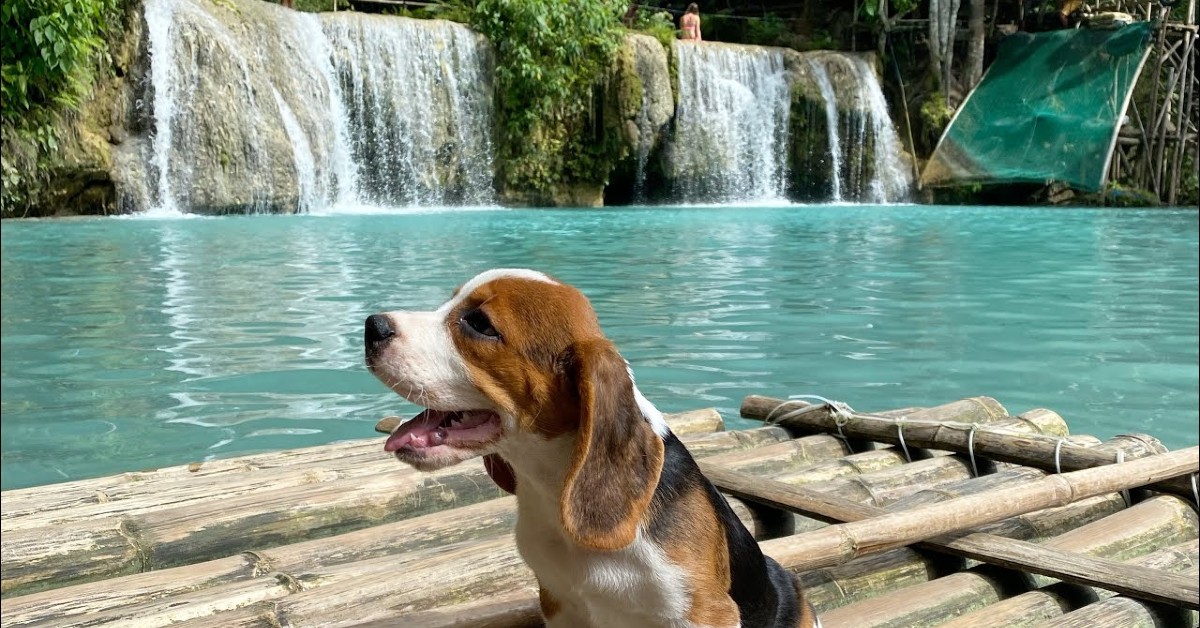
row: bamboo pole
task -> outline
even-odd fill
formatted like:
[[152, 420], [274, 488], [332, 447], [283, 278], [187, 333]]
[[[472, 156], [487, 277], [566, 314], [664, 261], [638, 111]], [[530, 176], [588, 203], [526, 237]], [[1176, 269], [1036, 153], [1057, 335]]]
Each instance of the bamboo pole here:
[[[664, 415], [675, 434], [691, 434], [724, 431], [724, 422], [717, 410], [712, 407], [676, 413], [669, 413]], [[384, 434], [390, 434], [405, 420], [401, 417], [395, 416], [390, 416], [379, 420], [375, 426], [375, 431]], [[373, 438], [370, 442], [379, 443]]]
[[[902, 465], [908, 462], [901, 448], [884, 446], [882, 448], [823, 462], [794, 472], [794, 475], [780, 476], [780, 480], [788, 483], [799, 484], [819, 481], [823, 482], [851, 475], [863, 474]], [[1022, 433], [1066, 434], [1067, 426], [1060, 416], [1052, 412], [1035, 411], [1015, 417], [1006, 417], [987, 424], [993, 428]], [[948, 455], [953, 452], [941, 450], [922, 450], [925, 458]], [[976, 461], [982, 473], [992, 470], [989, 461], [981, 459]], [[1088, 437], [1074, 437], [1078, 442], [1083, 438], [1094, 440]]]
[[[924, 419], [908, 418], [900, 428], [896, 421], [860, 415], [840, 421], [831, 411], [824, 407], [757, 396], [747, 396], [742, 405], [742, 416], [765, 418], [773, 411], [775, 417], [784, 412], [780, 404], [809, 411], [777, 422], [797, 431], [837, 433], [839, 424], [845, 436], [898, 444], [901, 428], [908, 447], [926, 447], [949, 450], [965, 454], [972, 450], [979, 457], [1052, 471], [1060, 468], [1066, 472], [1116, 463], [1116, 452], [1108, 449], [1082, 446], [1057, 437], [1000, 433], [985, 426], [978, 427], [972, 438], [970, 424], [928, 424]], [[1137, 458], [1162, 452], [1166, 449], [1153, 437], [1142, 435], [1129, 435], [1130, 439], [1143, 442], [1143, 447], [1125, 447], [1124, 459]], [[1187, 497], [1193, 495], [1189, 478], [1179, 476], [1148, 488]]]
[[[1193, 109], [1193, 101], [1197, 80], [1194, 63], [1196, 34], [1193, 30], [1186, 30], [1181, 35], [1185, 41], [1181, 64], [1184, 77], [1180, 88], [1181, 94], [1178, 103], [1178, 115], [1172, 171], [1172, 180], [1170, 192], [1167, 202], [1172, 206], [1177, 203], [1182, 170], [1183, 158], [1186, 151], [1189, 128], [1195, 125], [1195, 118], [1189, 115]], [[1194, 11], [1194, 0], [1189, 0], [1189, 11]]]
[[[937, 406], [892, 410], [876, 413], [883, 416], [897, 417], [904, 416], [917, 420], [941, 422], [946, 421], [966, 423], [978, 422], [987, 423], [1008, 418], [1008, 412], [996, 399], [985, 396], [978, 396], [953, 401]], [[784, 400], [758, 395], [749, 395], [744, 398], [741, 408], [741, 417], [749, 419], [769, 421], [782, 411], [790, 409], [807, 407], [814, 404], [799, 399]], [[810, 431], [805, 424], [801, 423], [794, 426], [801, 431]]]
[[[1200, 448], [1194, 447], [1113, 466], [1102, 467], [1049, 476], [1022, 486], [999, 489], [986, 494], [959, 498], [903, 512], [882, 514], [861, 522], [878, 511], [779, 483], [701, 464], [703, 470], [720, 489], [773, 506], [850, 522], [791, 538], [763, 542], [763, 549], [789, 568], [802, 570], [844, 562], [858, 556], [929, 539], [999, 519], [1111, 492], [1133, 488], [1172, 477], [1197, 471]], [[1128, 569], [1115, 573], [1105, 565], [1094, 561], [1071, 562], [1075, 558], [1065, 552], [1037, 551], [1037, 546], [977, 533], [936, 542], [937, 546], [952, 546], [955, 552], [980, 561], [1001, 564], [1070, 581], [1096, 585], [1085, 569], [1112, 577], [1101, 585], [1123, 593], [1195, 607], [1197, 585], [1160, 578], [1152, 584], [1126, 578]], [[1054, 569], [1046, 567], [1054, 559]]]
[[[864, 451], [840, 457], [830, 453], [844, 446], [841, 440], [827, 435], [804, 437], [758, 448], [731, 452], [708, 458], [709, 463], [729, 469], [773, 477], [777, 480], [796, 485], [813, 485], [814, 489], [860, 503], [881, 506], [919, 490], [931, 490], [966, 479], [972, 473], [968, 460], [944, 452], [931, 450], [927, 452], [932, 458], [909, 464], [897, 448]], [[1034, 417], [1002, 418], [991, 425], [1011, 427], [1017, 431], [1065, 428], [1065, 424], [1056, 414], [1049, 413]], [[792, 513], [786, 513], [792, 526], [777, 529], [794, 533], [812, 530], [826, 526], [825, 522]], [[738, 497], [727, 497], [733, 506], [741, 503]], [[806, 466], [794, 467], [806, 461], [811, 463]]]
[[786, 430], [777, 426], [767, 426], [767, 427], [725, 432], [715, 432], [706, 434], [678, 435], [695, 457], [701, 457], [715, 455], [727, 452], [764, 446], [788, 440], [793, 437]]
[[1101, 627], [1124, 628], [1194, 628], [1197, 624], [1196, 613], [1162, 605], [1145, 603], [1139, 600], [1122, 597], [1114, 597], [1041, 623], [1044, 628], [1094, 628]]
[[[337, 614], [338, 610], [323, 601], [329, 597], [353, 598], [354, 607], [372, 613], [371, 620], [381, 621], [388, 617], [401, 622], [410, 612], [431, 608], [468, 591], [474, 598], [477, 591], [485, 590], [490, 593], [501, 594], [517, 589], [534, 587], [533, 580], [508, 571], [508, 561], [518, 562], [520, 557], [514, 551], [494, 549], [474, 551], [473, 556], [486, 553], [489, 563], [485, 566], [457, 566], [451, 569], [438, 564], [429, 564], [423, 559], [415, 570], [405, 570], [406, 578], [431, 581], [435, 578], [439, 585], [435, 591], [414, 589], [401, 591], [374, 589], [370, 577], [360, 577], [353, 580], [342, 581], [333, 588], [320, 591], [305, 591], [288, 597], [274, 606], [275, 618], [281, 618], [294, 624], [318, 624]], [[761, 544], [768, 553], [772, 543], [792, 541], [797, 537], [790, 539], [779, 539]], [[381, 616], [374, 615], [374, 611], [384, 605], [392, 610]], [[504, 588], [496, 589], [498, 580], [505, 580]]]
[[411, 558], [405, 555], [429, 548], [482, 539], [511, 531], [515, 518], [515, 498], [509, 496], [454, 509], [453, 516], [435, 513], [334, 536], [273, 548], [258, 548], [230, 557], [73, 586], [5, 599], [4, 613], [6, 626], [40, 622], [57, 617], [76, 623], [86, 616], [100, 623], [121, 618], [123, 608], [134, 608], [159, 600], [167, 600], [237, 582], [243, 582], [275, 573], [288, 574], [292, 580], [303, 580], [303, 574], [315, 566], [348, 563], [390, 556], [401, 569]]
[[[339, 535], [275, 548], [257, 548], [245, 555], [253, 558], [251, 570], [261, 572], [303, 573], [307, 566], [370, 559], [385, 555], [394, 555], [510, 531], [516, 514], [508, 497], [394, 522]], [[114, 587], [110, 581], [76, 585], [65, 591], [52, 591], [15, 598], [11, 612], [18, 615], [76, 617], [84, 615], [111, 620], [122, 615], [114, 610], [122, 606], [145, 604], [150, 600], [140, 598], [138, 592], [153, 590], [153, 583], [163, 581], [178, 582], [178, 586], [161, 585], [154, 598], [166, 599], [214, 585], [212, 581], [190, 572], [176, 578], [171, 575], [174, 570], [168, 569], [130, 576], [131, 582]], [[779, 535], [794, 529], [781, 521], [785, 513], [766, 511], [760, 506], [730, 499], [735, 511], [755, 536]], [[829, 437], [815, 436], [804, 449], [808, 456], [797, 458], [796, 465], [822, 456], [836, 456], [844, 452], [841, 442]], [[747, 437], [747, 432], [718, 433], [725, 439], [723, 451], [758, 443], [760, 439]], [[683, 436], [685, 441], [701, 439], [708, 443], [707, 451], [718, 451], [715, 435]], [[783, 438], [787, 437], [782, 428], [760, 428], [749, 432], [764, 432]], [[225, 565], [217, 565], [220, 577], [233, 580]], [[411, 558], [392, 559], [394, 568], [402, 568]], [[133, 591], [126, 597], [121, 591]]]
[[[5, 595], [152, 569], [160, 569], [250, 550], [257, 551], [363, 527], [369, 540], [375, 530], [404, 537], [409, 534], [383, 520], [367, 521], [372, 516], [401, 520], [503, 495], [488, 479], [478, 460], [432, 473], [421, 473], [390, 460], [390, 473], [346, 483], [313, 486], [301, 492], [291, 490], [277, 491], [267, 501], [260, 495], [213, 503], [210, 509], [170, 509], [115, 521], [112, 528], [97, 528], [94, 521], [4, 533]], [[680, 436], [689, 448], [720, 454], [789, 436], [779, 426], [752, 430]], [[794, 532], [791, 516], [731, 499], [734, 510], [757, 538]], [[817, 435], [808, 449], [809, 456], [837, 456], [843, 452], [837, 439]], [[472, 527], [497, 533], [511, 529], [511, 520], [467, 520]], [[446, 526], [423, 524], [455, 540], [453, 518], [445, 518]], [[355, 552], [343, 547], [344, 556], [353, 556]], [[398, 549], [408, 545], [394, 542]]]
[[[147, 472], [125, 473], [106, 477], [5, 491], [3, 512], [0, 519], [4, 532], [22, 526], [43, 527], [50, 516], [57, 523], [120, 512], [176, 506], [196, 500], [219, 499], [232, 495], [293, 485], [298, 486], [342, 478], [359, 477], [394, 471], [396, 462], [382, 450], [382, 441], [377, 437], [325, 445], [173, 466]], [[664, 414], [672, 430], [680, 436], [723, 431], [723, 422], [714, 408]], [[395, 416], [380, 421], [376, 428], [392, 419], [399, 421]]]
[[[825, 435], [804, 437], [758, 448], [730, 452], [707, 458], [707, 462], [729, 469], [767, 476], [792, 485], [813, 485], [814, 489], [861, 503], [882, 506], [916, 491], [934, 491], [967, 478], [972, 471], [968, 461], [943, 451], [929, 450], [930, 459], [909, 464], [897, 448], [869, 450], [840, 457], [829, 455], [829, 450], [843, 445], [841, 440]], [[1012, 418], [1000, 415], [985, 417], [992, 425], [1020, 431], [1057, 432], [1066, 430], [1065, 422], [1056, 414], [1047, 412]], [[798, 514], [775, 511], [771, 517], [786, 516], [792, 525], [779, 528], [771, 528], [772, 532], [786, 531], [791, 534], [825, 527], [825, 522]], [[742, 502], [738, 497], [726, 496], [735, 508]], [[812, 462], [808, 466], [794, 467], [804, 461]]]
[[[818, 609], [825, 611], [933, 579], [945, 577], [966, 568], [968, 561], [958, 556], [934, 552], [919, 551], [909, 547], [853, 560], [838, 566], [803, 572], [799, 575], [809, 598]], [[1065, 507], [1038, 511], [972, 530], [993, 529], [995, 534], [1009, 535], [1014, 539], [1030, 541], [1053, 538], [1120, 511], [1125, 505], [1118, 495], [1106, 495], [1079, 501]], [[994, 489], [990, 475], [962, 483], [958, 489], [946, 493], [944, 500], [960, 494], [976, 493]], [[1008, 483], [1019, 483], [1030, 478], [1012, 472]], [[897, 509], [899, 502], [888, 509]], [[1015, 469], [1011, 471], [1033, 471]]]
[[[520, 557], [510, 548], [491, 547], [472, 549], [470, 555], [487, 557], [486, 565], [456, 565], [452, 567], [439, 563], [429, 564], [434, 557], [422, 558], [415, 569], [405, 571], [407, 580], [439, 582], [435, 591], [408, 588], [399, 591], [387, 587], [379, 588], [374, 585], [372, 577], [360, 575], [354, 578], [343, 580], [319, 591], [303, 591], [287, 597], [274, 606], [275, 618], [282, 618], [294, 624], [319, 623], [322, 617], [336, 616], [339, 607], [329, 605], [328, 599], [352, 599], [356, 609], [375, 609], [385, 604], [391, 608], [405, 610], [392, 612], [391, 617], [403, 616], [407, 612], [427, 608], [468, 593], [474, 598], [482, 593], [506, 593], [516, 588], [533, 587], [532, 579], [516, 570]], [[763, 546], [768, 552], [779, 557], [772, 549], [774, 544], [789, 548], [797, 538], [764, 542]], [[505, 581], [504, 586], [497, 583], [501, 580]], [[383, 619], [372, 615], [371, 619]], [[1098, 470], [1081, 472], [1092, 473]]]
[[[3, 595], [7, 596], [118, 575], [179, 565], [340, 533], [503, 496], [485, 472], [480, 459], [427, 474], [394, 462], [379, 450], [387, 463], [382, 473], [317, 482], [304, 482], [310, 471], [297, 472], [291, 481], [269, 475], [282, 486], [231, 494], [219, 482], [209, 488], [207, 497], [186, 505], [125, 512], [116, 504], [95, 505], [115, 510], [101, 510], [86, 520], [61, 522], [58, 515], [22, 517], [20, 525], [7, 521], [2, 538]], [[723, 432], [700, 436], [709, 451], [728, 450], [759, 441], [742, 433]], [[787, 438], [782, 428], [766, 430], [776, 438]], [[680, 436], [687, 443], [692, 435]]]
[[[537, 595], [528, 591], [517, 591], [503, 595], [404, 615], [403, 622], [405, 626], [419, 626], [423, 628], [540, 628], [543, 623]], [[398, 618], [388, 617], [380, 619], [346, 625], [355, 628], [396, 628]]]
[[[841, 625], [862, 628], [908, 625], [939, 625], [966, 613], [1000, 603], [1004, 599], [1050, 582], [1023, 574], [1014, 579], [1012, 575], [989, 565], [966, 570], [885, 594], [823, 614], [823, 619], [830, 628]], [[1128, 509], [1067, 531], [1034, 547], [1052, 549], [1075, 556], [1101, 558], [1104, 564], [1129, 569], [1120, 562], [1163, 546], [1176, 544], [1196, 538], [1197, 528], [1195, 515], [1185, 503], [1173, 496], [1159, 496]], [[1138, 575], [1159, 574], [1154, 569], [1140, 567]]]
[[[364, 566], [356, 567], [353, 569], [348, 568], [334, 571], [338, 574], [335, 579], [334, 576], [330, 576], [329, 582], [339, 582], [353, 580], [360, 578], [376, 578], [376, 576], [372, 576], [369, 574], [376, 573], [373, 569], [384, 569], [380, 566], [372, 567], [371, 564], [364, 564]], [[342, 593], [342, 597], [348, 599], [353, 598], [353, 588], [347, 583], [347, 590]], [[310, 610], [316, 609], [319, 604], [318, 602], [312, 602], [307, 605], [298, 606], [298, 608]], [[380, 604], [378, 605], [389, 604], [396, 601], [390, 599], [385, 602], [384, 598], [380, 598], [370, 604]], [[238, 596], [238, 592], [234, 591], [226, 591], [227, 601], [222, 603], [228, 605], [228, 598]], [[423, 563], [428, 555], [427, 555], [420, 552], [414, 552], [415, 556], [420, 558]], [[395, 557], [390, 558], [389, 566], [392, 570], [396, 568], [396, 562]], [[406, 598], [402, 598], [413, 600], [415, 604], [417, 599], [428, 599], [426, 598], [421, 598], [414, 593], [414, 597]], [[440, 593], [438, 591], [426, 592], [431, 595], [440, 597]], [[322, 579], [324, 576], [313, 575], [312, 578], [317, 579]], [[168, 600], [163, 600], [163, 609], [168, 605]], [[421, 604], [429, 604], [433, 603], [433, 600], [429, 600]], [[294, 580], [300, 576], [288, 576]], [[402, 562], [405, 564], [409, 564], [407, 558]], [[7, 620], [8, 615], [7, 608], [5, 614]], [[371, 599], [377, 599], [369, 596], [366, 596]], [[235, 611], [240, 612], [244, 615], [244, 611]], [[498, 592], [503, 590], [493, 590]], [[274, 565], [279, 563], [270, 563]], [[281, 594], [289, 594], [290, 592]], [[315, 583], [317, 580], [313, 580]], [[324, 579], [319, 581], [325, 581]], [[200, 602], [196, 603], [200, 605]]]
[[[501, 594], [532, 586], [532, 580], [521, 576], [519, 556], [510, 547], [499, 550], [484, 540], [464, 543], [472, 547], [455, 555], [479, 557], [486, 556], [488, 564], [484, 567], [431, 563], [447, 546], [427, 551], [419, 550], [398, 559], [393, 557], [385, 564], [393, 572], [404, 572], [406, 579], [425, 580], [426, 586], [399, 592], [374, 586], [379, 576], [372, 575], [381, 567], [372, 559], [342, 568], [322, 566], [318, 558], [297, 556], [291, 562], [278, 558], [278, 550], [263, 552], [264, 561], [285, 573], [306, 573], [292, 577], [313, 583], [314, 589], [289, 592], [284, 601], [271, 604], [269, 615], [264, 609], [262, 617], [297, 625], [327, 625], [342, 612], [340, 606], [328, 604], [333, 597], [353, 607], [360, 617], [380, 612], [398, 621], [413, 611], [447, 603], [459, 596], [473, 598], [485, 592]], [[126, 616], [161, 617], [167, 608], [199, 614], [219, 601], [212, 595], [197, 595], [198, 599], [186, 597], [158, 598], [152, 608], [123, 609]], [[244, 610], [229, 610], [231, 625], [241, 625], [246, 616]], [[86, 599], [91, 596], [75, 587], [68, 591], [70, 597]], [[222, 625], [217, 617], [208, 625]], [[429, 587], [428, 582], [437, 582], [439, 586]], [[232, 590], [224, 593], [228, 596], [238, 593]], [[291, 568], [304, 569], [300, 572], [291, 572]], [[337, 587], [327, 589], [326, 583]], [[919, 569], [909, 569], [915, 575]], [[915, 555], [911, 550], [900, 550]]]
[[[847, 595], [867, 595], [899, 586], [896, 582], [923, 581], [940, 573], [945, 575], [961, 567], [961, 561], [930, 558], [907, 547], [892, 552], [858, 559], [842, 566], [818, 572], [808, 572], [800, 575], [813, 599], [829, 599], [837, 591]], [[372, 609], [386, 603], [390, 609], [387, 616], [396, 625], [406, 625], [410, 617], [407, 604], [414, 608], [426, 608], [430, 605], [444, 603], [442, 594], [435, 590], [408, 597], [379, 600], [369, 591], [354, 601], [357, 608]], [[1050, 534], [1057, 534], [1070, 528], [1072, 524], [1059, 517], [1060, 529], [1050, 530]], [[504, 617], [508, 611], [506, 606], [490, 609], [495, 614], [488, 617]], [[309, 615], [304, 618], [311, 622], [329, 621], [317, 615]], [[358, 590], [347, 583], [345, 595], [358, 595]], [[527, 605], [536, 599], [536, 592], [529, 589]], [[366, 625], [383, 626], [384, 618], [375, 617], [376, 623]], [[513, 588], [520, 589], [527, 585], [521, 582], [510, 583]], [[516, 625], [497, 621], [495, 626]], [[1048, 529], [1044, 526], [1032, 526], [1027, 529]], [[813, 576], [817, 573], [823, 574], [827, 577]]]
[[[998, 602], [959, 616], [941, 625], [940, 628], [1021, 628], [1039, 625], [1044, 621], [1091, 603], [1112, 597], [1113, 593], [1106, 590], [1063, 583], [1055, 583]], [[1200, 564], [1200, 542], [1195, 539], [1130, 560], [1129, 563], [1167, 572], [1187, 574], [1194, 573]]]
[[[957, 400], [937, 406], [891, 410], [878, 413], [879, 416], [894, 418], [906, 417], [912, 420], [936, 422], [973, 423], [993, 423], [1010, 418], [1007, 411], [995, 398], [980, 396]], [[786, 407], [781, 405], [783, 400], [769, 407], [760, 407], [766, 404], [753, 405], [752, 400], [769, 400], [773, 398], [750, 395], [743, 400], [740, 414], [743, 418], [763, 420], [770, 424], [777, 423], [772, 419], [782, 411], [808, 407], [814, 405], [802, 400], [786, 400]], [[818, 429], [814, 430], [799, 422], [789, 422], [788, 424], [778, 423], [798, 434], [810, 434], [814, 432], [834, 433], [846, 437], [856, 448], [874, 449], [879, 441], [875, 439], [859, 439], [848, 433]], [[915, 459], [928, 457], [929, 453], [918, 447], [912, 447], [909, 454]]]
[[[511, 505], [500, 511], [492, 511], [487, 504], [457, 508], [451, 513], [441, 512], [345, 534], [274, 549], [254, 548], [254, 563], [259, 571], [268, 568], [286, 573], [303, 572], [305, 565], [320, 565], [332, 560], [365, 560], [380, 556], [389, 543], [388, 551], [413, 551], [435, 544], [441, 545], [511, 529], [511, 521], [499, 518], [504, 511], [511, 517]], [[736, 498], [730, 498], [731, 504], [750, 530], [760, 538], [791, 532], [795, 527], [779, 520], [786, 515], [775, 511], [764, 512], [756, 505], [748, 506]], [[832, 437], [821, 435], [801, 439], [793, 454], [793, 464], [801, 465], [844, 454], [843, 442]], [[114, 594], [104, 592], [111, 584], [101, 582], [73, 587], [69, 590], [69, 598], [88, 601], [85, 607], [90, 615], [107, 617], [100, 605], [116, 606]], [[742, 454], [732, 447], [758, 443], [758, 439], [747, 439], [746, 434], [761, 431], [783, 433], [782, 428], [772, 428], [720, 434], [727, 439], [726, 449], [733, 451], [715, 456], [711, 460], [732, 460], [752, 466], [757, 463], [754, 456]], [[60, 616], [71, 615], [70, 609], [55, 605], [54, 596], [68, 596], [66, 591], [31, 601], [31, 607], [40, 607]], [[168, 571], [156, 571], [136, 577], [169, 578]], [[409, 563], [408, 557], [392, 562], [395, 569]], [[686, 438], [712, 440], [713, 435]], [[912, 490], [930, 487], [917, 484]], [[172, 596], [165, 594], [158, 596], [166, 600]], [[872, 455], [877, 452], [867, 452], [858, 456]], [[775, 455], [768, 452], [766, 457], [771, 459]], [[131, 587], [139, 591], [139, 584]]]
[[[938, 577], [952, 574], [963, 567], [962, 561], [957, 558], [903, 548], [898, 550], [860, 558], [841, 566], [805, 572], [799, 575], [808, 598], [821, 612], [832, 607]], [[394, 610], [386, 617], [365, 622], [346, 624], [355, 628], [381, 628], [398, 625], [416, 625], [434, 627], [486, 626], [490, 628], [522, 628], [541, 625], [536, 592], [525, 589], [503, 595], [503, 600], [492, 598], [439, 607], [428, 611], [412, 613]], [[1045, 525], [1029, 526], [1025, 529], [1047, 530], [1051, 536], [1066, 531], [1074, 525], [1059, 516], [1059, 529], [1050, 529]]]

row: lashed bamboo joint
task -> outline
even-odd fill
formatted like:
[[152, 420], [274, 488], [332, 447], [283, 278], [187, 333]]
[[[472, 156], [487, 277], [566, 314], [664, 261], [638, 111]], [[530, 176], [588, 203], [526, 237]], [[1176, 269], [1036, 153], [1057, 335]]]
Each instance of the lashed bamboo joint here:
[[[1012, 416], [995, 400], [981, 396], [933, 407], [860, 414], [843, 405], [749, 396], [742, 405], [743, 416], [765, 420], [763, 427], [724, 433], [721, 417], [711, 408], [667, 417], [767, 553], [798, 574], [827, 626], [957, 626], [1049, 624], [1066, 626], [1197, 625], [1198, 525], [1191, 482], [1200, 464], [1197, 447], [1171, 452], [1149, 436], [1124, 436], [1106, 442], [1069, 434], [1063, 417], [1045, 409]], [[85, 626], [119, 622], [134, 626], [164, 626], [186, 620], [189, 626], [538, 626], [535, 581], [512, 545], [515, 499], [496, 490], [477, 461], [424, 475], [394, 462], [373, 439], [4, 492], [2, 520], [3, 626]], [[391, 417], [375, 426], [382, 433], [396, 428]]]

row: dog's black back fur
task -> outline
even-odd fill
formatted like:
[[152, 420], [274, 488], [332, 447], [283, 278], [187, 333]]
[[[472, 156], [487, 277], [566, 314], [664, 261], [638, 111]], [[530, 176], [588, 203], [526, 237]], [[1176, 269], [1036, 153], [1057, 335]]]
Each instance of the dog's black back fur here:
[[741, 627], [746, 628], [770, 628], [795, 626], [800, 614], [800, 605], [792, 576], [774, 560], [763, 555], [757, 543], [717, 490], [704, 476], [684, 445], [672, 432], [664, 438], [664, 460], [662, 472], [650, 507], [656, 512], [648, 531], [652, 538], [661, 541], [671, 537], [677, 514], [672, 512], [678, 497], [697, 488], [703, 489], [724, 528], [729, 555], [731, 582], [729, 594], [739, 608]]

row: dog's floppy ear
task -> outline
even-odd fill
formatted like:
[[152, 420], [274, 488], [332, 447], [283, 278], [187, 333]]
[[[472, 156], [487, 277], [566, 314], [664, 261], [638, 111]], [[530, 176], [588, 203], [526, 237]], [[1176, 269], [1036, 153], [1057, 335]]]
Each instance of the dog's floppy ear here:
[[575, 343], [564, 355], [566, 371], [579, 396], [579, 429], [572, 462], [567, 474], [561, 498], [561, 514], [564, 528], [574, 541], [590, 549], [608, 551], [624, 548], [634, 541], [640, 521], [651, 501], [662, 469], [664, 445], [638, 407], [627, 365], [610, 341], [598, 339]]

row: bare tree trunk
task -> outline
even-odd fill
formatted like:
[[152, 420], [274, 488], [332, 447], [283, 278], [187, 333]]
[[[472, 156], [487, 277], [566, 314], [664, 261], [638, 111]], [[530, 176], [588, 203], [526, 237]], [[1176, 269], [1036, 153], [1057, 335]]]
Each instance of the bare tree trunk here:
[[937, 76], [944, 101], [947, 105], [951, 105], [951, 93], [953, 85], [953, 76], [952, 72], [958, 8], [961, 0], [931, 0], [930, 9], [929, 37], [930, 41], [931, 65]]
[[969, 40], [967, 50], [967, 58], [964, 70], [964, 82], [963, 86], [964, 94], [972, 89], [979, 81], [982, 75], [985, 37], [985, 0], [970, 0], [969, 33]]

